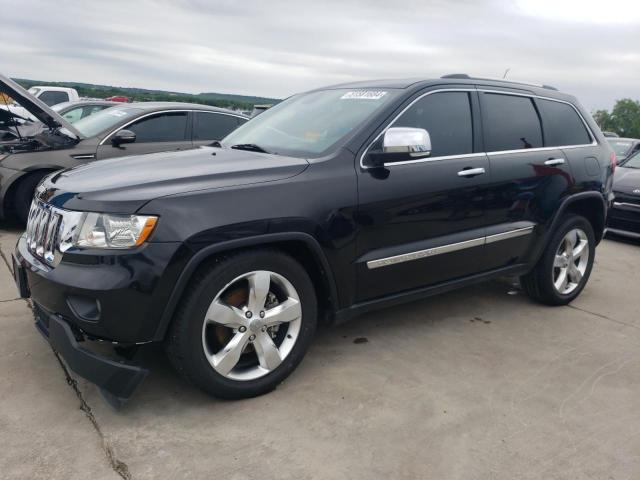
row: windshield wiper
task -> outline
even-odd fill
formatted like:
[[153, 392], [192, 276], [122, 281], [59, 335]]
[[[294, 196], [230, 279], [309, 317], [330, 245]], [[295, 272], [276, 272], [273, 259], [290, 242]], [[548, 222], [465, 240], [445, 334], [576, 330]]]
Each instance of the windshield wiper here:
[[267, 153], [267, 154], [271, 153], [258, 145], [254, 144], [235, 144], [237, 145], [232, 145], [230, 148], [234, 149], [252, 151], [262, 153]]

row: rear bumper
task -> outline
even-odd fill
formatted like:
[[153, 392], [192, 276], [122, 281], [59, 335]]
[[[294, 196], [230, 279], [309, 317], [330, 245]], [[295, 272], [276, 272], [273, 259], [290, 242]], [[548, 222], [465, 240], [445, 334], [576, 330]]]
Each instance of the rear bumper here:
[[49, 342], [53, 348], [62, 358], [64, 362], [73, 372], [98, 386], [106, 400], [114, 407], [118, 407], [128, 400], [149, 373], [147, 369], [127, 363], [123, 359], [115, 360], [101, 356], [81, 346], [78, 337], [82, 340], [82, 333], [74, 331], [70, 325], [58, 316], [47, 312], [36, 304], [36, 327]]

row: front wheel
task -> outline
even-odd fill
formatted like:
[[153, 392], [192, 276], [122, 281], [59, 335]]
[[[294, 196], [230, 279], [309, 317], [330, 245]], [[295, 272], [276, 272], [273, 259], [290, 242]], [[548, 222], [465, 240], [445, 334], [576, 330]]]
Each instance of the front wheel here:
[[305, 354], [316, 328], [317, 302], [312, 282], [303, 267], [289, 256], [277, 251], [257, 250], [234, 255], [224, 259], [197, 274], [174, 319], [168, 340], [168, 354], [176, 369], [185, 377], [200, 388], [216, 397], [231, 399], [252, 397], [272, 390], [294, 370]]
[[595, 238], [592, 226], [585, 218], [577, 215], [572, 215], [566, 218], [554, 234], [534, 269], [520, 279], [524, 291], [535, 300], [548, 305], [566, 305], [575, 299], [580, 293], [588, 281], [592, 269], [595, 256]]

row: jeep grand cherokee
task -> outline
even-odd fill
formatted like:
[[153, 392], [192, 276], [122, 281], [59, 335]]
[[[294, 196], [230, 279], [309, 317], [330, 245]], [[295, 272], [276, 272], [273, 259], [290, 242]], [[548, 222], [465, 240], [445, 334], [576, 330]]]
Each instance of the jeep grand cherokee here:
[[118, 346], [118, 352], [149, 342], [163, 342], [174, 367], [191, 382], [212, 395], [227, 398], [251, 397], [272, 390], [296, 368], [308, 348], [319, 320], [341, 321], [373, 309], [415, 299], [503, 275], [519, 275], [524, 290], [536, 301], [551, 305], [566, 305], [578, 296], [590, 276], [597, 244], [602, 238], [616, 157], [594, 121], [575, 99], [552, 88], [454, 75], [432, 80], [371, 81], [324, 88], [290, 97], [234, 131], [216, 146], [101, 161], [49, 175], [38, 188], [29, 213], [28, 227], [14, 251], [15, 274], [22, 296], [33, 298], [38, 327], [75, 372], [97, 384], [112, 403], [126, 401], [148, 372], [130, 360], [115, 361], [93, 352], [89, 346], [102, 340]]

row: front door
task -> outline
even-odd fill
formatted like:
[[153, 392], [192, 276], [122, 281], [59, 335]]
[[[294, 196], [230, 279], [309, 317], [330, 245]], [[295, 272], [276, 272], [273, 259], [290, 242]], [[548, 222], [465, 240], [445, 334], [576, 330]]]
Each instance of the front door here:
[[109, 158], [129, 155], [180, 150], [191, 148], [192, 144], [189, 128], [189, 112], [182, 111], [178, 112], [166, 112], [149, 115], [121, 128], [136, 133], [136, 142], [116, 146], [111, 143], [111, 139], [116, 132], [107, 137], [98, 148], [97, 159]]
[[[484, 208], [485, 196], [490, 179], [489, 162], [479, 142], [478, 104], [476, 90], [433, 91], [420, 97], [389, 126], [422, 128], [428, 130], [432, 146], [430, 157], [387, 165], [385, 169], [367, 167], [367, 153], [363, 158], [363, 164], [358, 169], [358, 187], [359, 203], [358, 212], [359, 232], [357, 242], [358, 301], [366, 301], [389, 293], [406, 291], [466, 276], [483, 269], [482, 253], [484, 248], [485, 213]], [[376, 151], [378, 138], [367, 151]]]

